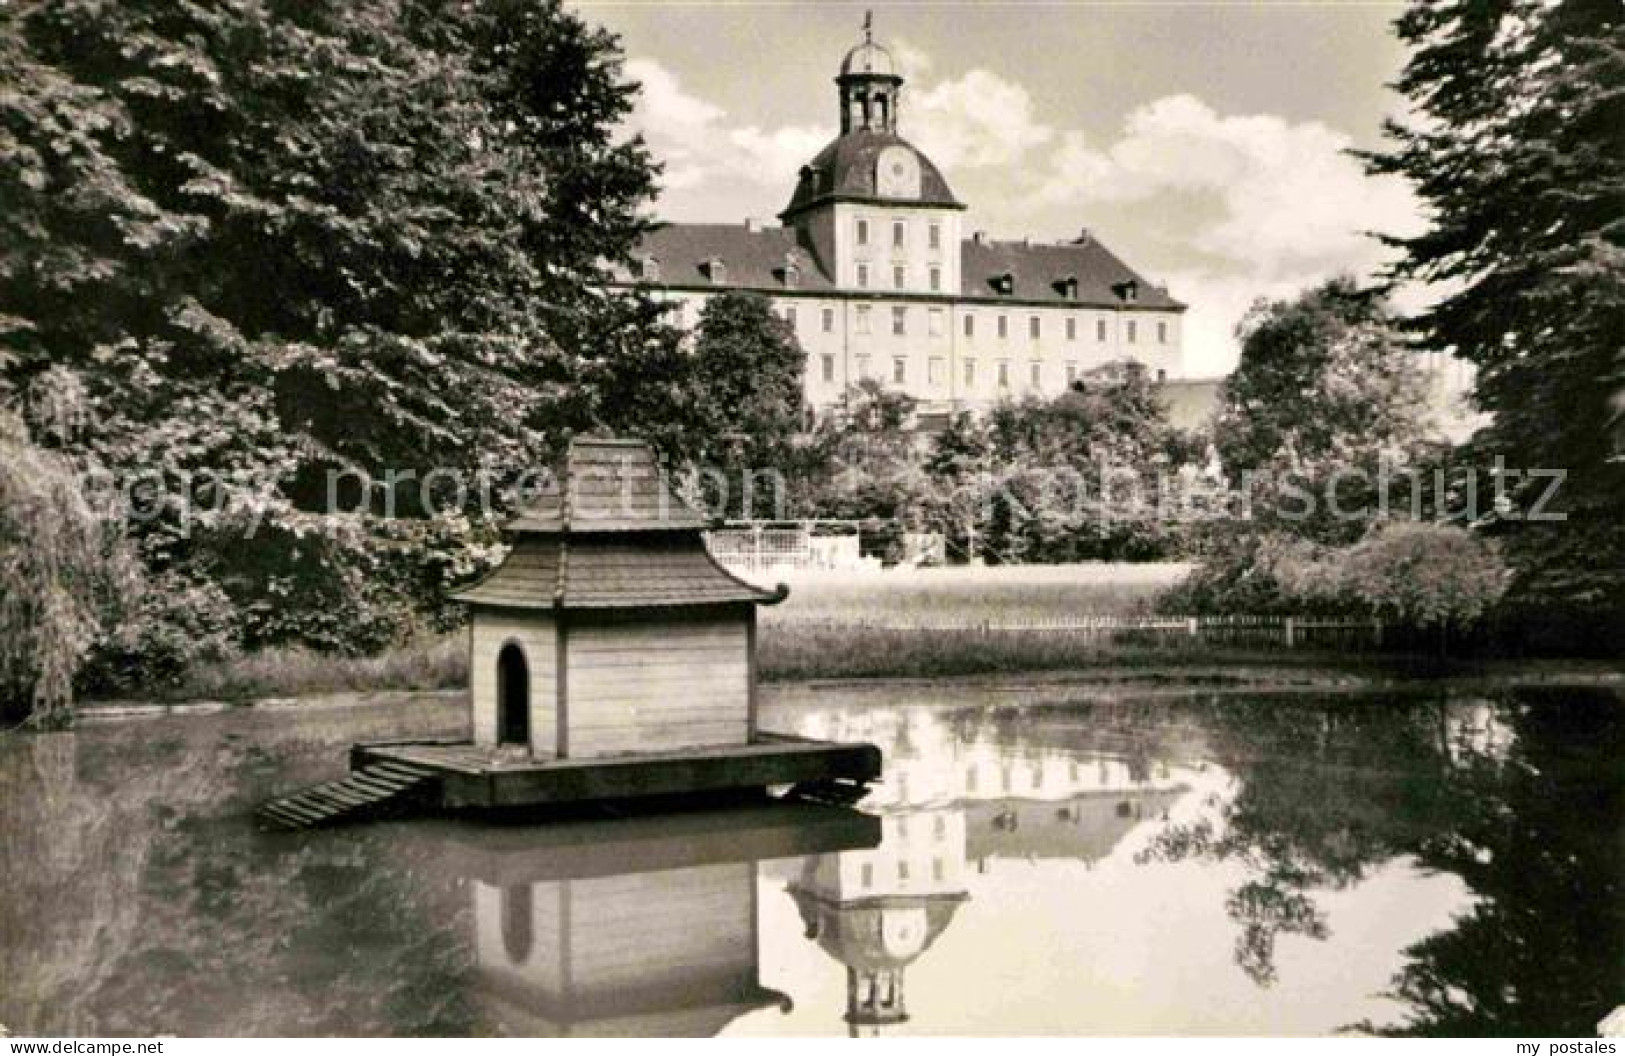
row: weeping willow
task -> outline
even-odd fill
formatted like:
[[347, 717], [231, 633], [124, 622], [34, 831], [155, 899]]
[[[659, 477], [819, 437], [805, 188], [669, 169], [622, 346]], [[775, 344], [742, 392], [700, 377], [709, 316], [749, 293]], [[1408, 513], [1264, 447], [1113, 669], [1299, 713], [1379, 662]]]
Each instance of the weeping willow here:
[[66, 456], [33, 443], [23, 418], [0, 404], [0, 708], [9, 726], [22, 722], [39, 729], [64, 729], [72, 720], [74, 676], [95, 643], [116, 628], [140, 587], [139, 566], [119, 529], [118, 521], [91, 503], [73, 464]]

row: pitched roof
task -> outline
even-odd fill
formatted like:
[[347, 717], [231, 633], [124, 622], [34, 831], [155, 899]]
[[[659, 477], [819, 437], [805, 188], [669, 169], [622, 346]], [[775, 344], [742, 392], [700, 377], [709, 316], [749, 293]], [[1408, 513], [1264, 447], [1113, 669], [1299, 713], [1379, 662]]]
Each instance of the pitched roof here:
[[[1100, 307], [1119, 307], [1129, 302], [1146, 309], [1181, 309], [1185, 306], [1146, 280], [1092, 236], [1065, 243], [1012, 242], [972, 240], [962, 243], [961, 267], [963, 292], [968, 297], [1007, 299], [1015, 301], [1069, 303]], [[1077, 279], [1076, 296], [1072, 295], [1066, 281]], [[1009, 278], [1009, 289], [1000, 289], [999, 280]], [[1135, 287], [1132, 303], [1127, 297], [1129, 283]]]
[[[658, 283], [677, 286], [714, 285], [720, 288], [739, 287], [758, 289], [793, 288], [785, 282], [784, 267], [791, 258], [798, 266], [798, 286], [803, 289], [832, 290], [833, 284], [812, 254], [798, 245], [795, 229], [779, 227], [749, 227], [743, 224], [664, 224], [643, 236], [635, 255], [653, 258], [659, 265]], [[727, 269], [724, 280], [714, 282], [706, 267], [711, 260], [721, 260]], [[624, 279], [636, 279], [640, 276], [626, 275]]]
[[707, 522], [668, 488], [652, 447], [640, 440], [584, 438], [573, 440], [550, 487], [507, 525], [519, 538], [503, 563], [481, 581], [452, 596], [459, 601], [514, 608], [614, 609], [703, 605], [743, 602], [775, 603], [788, 593], [764, 591], [728, 573], [711, 557], [700, 532]]
[[[1130, 303], [1146, 309], [1182, 310], [1185, 306], [1145, 279], [1094, 238], [1057, 244], [968, 240], [961, 243], [961, 298], [992, 302], [1073, 304], [1086, 307], [1120, 307]], [[635, 255], [653, 258], [659, 265], [658, 284], [682, 288], [707, 287], [774, 291], [798, 289], [811, 292], [834, 292], [837, 287], [811, 251], [799, 245], [794, 227], [749, 227], [743, 224], [665, 224], [644, 236]], [[799, 266], [796, 284], [786, 283], [784, 269], [789, 258]], [[720, 259], [726, 272], [714, 280], [707, 266]], [[997, 281], [1009, 275], [1009, 292], [1001, 292]], [[1128, 283], [1135, 284], [1135, 300], [1129, 303], [1126, 296]], [[1074, 277], [1078, 281], [1075, 298], [1066, 283]], [[851, 291], [893, 296], [891, 291]], [[641, 277], [623, 273], [623, 282]]]
[[568, 535], [522, 534], [502, 565], [477, 584], [455, 595], [456, 600], [508, 608], [535, 609], [626, 609], [745, 603], [773, 604], [787, 595], [787, 590], [768, 592], [737, 578], [718, 565], [710, 555], [698, 531], [651, 534]]
[[[857, 130], [842, 134], [833, 140], [802, 168], [790, 202], [780, 216], [786, 218], [825, 201], [870, 201], [893, 205], [923, 205], [941, 208], [965, 208], [954, 196], [941, 172], [928, 157], [900, 136], [888, 131]], [[919, 196], [903, 199], [881, 196], [876, 187], [876, 162], [881, 151], [894, 146], [902, 147], [913, 153], [920, 166]]]
[[553, 478], [507, 527], [512, 531], [527, 533], [699, 530], [707, 525], [706, 520], [669, 488], [653, 449], [643, 441], [596, 438], [574, 439]]

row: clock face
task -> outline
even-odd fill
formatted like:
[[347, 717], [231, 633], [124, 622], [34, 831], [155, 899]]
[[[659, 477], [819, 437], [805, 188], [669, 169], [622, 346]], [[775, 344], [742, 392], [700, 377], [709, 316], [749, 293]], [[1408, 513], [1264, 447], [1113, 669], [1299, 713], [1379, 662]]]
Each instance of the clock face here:
[[918, 198], [920, 193], [920, 173], [918, 161], [912, 151], [905, 147], [891, 146], [881, 151], [876, 162], [876, 189], [879, 196], [893, 198]]

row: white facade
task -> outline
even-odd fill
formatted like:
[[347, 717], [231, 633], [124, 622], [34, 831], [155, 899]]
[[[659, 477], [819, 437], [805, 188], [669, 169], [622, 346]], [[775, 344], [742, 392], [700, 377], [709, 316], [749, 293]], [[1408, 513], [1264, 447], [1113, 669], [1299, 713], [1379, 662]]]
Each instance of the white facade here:
[[807, 356], [805, 391], [812, 408], [828, 409], [865, 377], [916, 399], [923, 412], [984, 408], [1004, 399], [1059, 395], [1081, 374], [1114, 360], [1133, 359], [1161, 378], [1180, 375], [1184, 305], [1135, 272], [1088, 234], [1060, 242], [998, 241], [966, 231], [966, 211], [932, 161], [897, 134], [897, 102], [903, 81], [885, 49], [868, 40], [848, 54], [839, 74], [841, 134], [803, 168], [780, 228], [757, 223], [665, 225], [646, 236], [637, 252], [637, 266], [618, 280], [676, 304], [675, 322], [693, 329], [705, 300], [723, 291], [744, 290], [766, 295], [779, 315], [790, 321]]

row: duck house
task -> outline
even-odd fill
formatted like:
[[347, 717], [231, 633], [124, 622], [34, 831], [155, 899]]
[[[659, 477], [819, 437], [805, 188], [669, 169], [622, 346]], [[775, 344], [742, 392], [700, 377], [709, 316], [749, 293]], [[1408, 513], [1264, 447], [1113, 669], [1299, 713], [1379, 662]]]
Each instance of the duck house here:
[[[469, 736], [463, 739], [359, 744], [351, 751], [352, 777], [266, 805], [261, 816], [284, 826], [305, 826], [405, 802], [457, 808], [522, 806], [801, 785], [849, 800], [880, 773], [880, 752], [868, 744], [835, 744], [768, 732], [759, 727], [756, 660], [756, 607], [784, 600], [788, 590], [766, 591], [733, 575], [711, 558], [703, 534], [707, 521], [669, 488], [653, 450], [640, 440], [578, 439], [571, 444], [550, 486], [508, 525], [512, 550], [492, 573], [455, 596], [470, 606]], [[346, 807], [332, 810], [298, 797], [308, 795]]]

